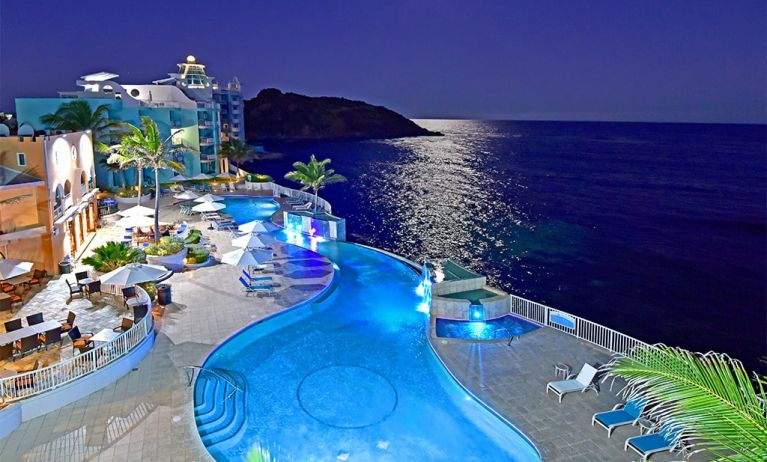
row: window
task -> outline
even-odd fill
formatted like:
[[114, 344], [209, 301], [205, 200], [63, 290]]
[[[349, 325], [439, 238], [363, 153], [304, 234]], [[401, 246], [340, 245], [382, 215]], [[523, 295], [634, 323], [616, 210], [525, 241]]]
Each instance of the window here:
[[20, 152], [18, 153], [17, 154], [17, 162], [18, 166], [23, 167], [27, 165], [25, 152], [24, 154]]

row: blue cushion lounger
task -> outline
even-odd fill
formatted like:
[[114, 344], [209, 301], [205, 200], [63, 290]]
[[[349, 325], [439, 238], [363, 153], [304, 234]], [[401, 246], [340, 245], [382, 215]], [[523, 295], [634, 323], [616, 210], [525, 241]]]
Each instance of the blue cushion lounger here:
[[635, 425], [639, 419], [644, 409], [646, 402], [645, 398], [636, 397], [629, 400], [624, 404], [618, 404], [611, 411], [599, 412], [594, 414], [592, 418], [592, 426], [597, 423], [608, 431], [608, 437], [611, 437], [611, 434], [614, 429], [628, 424]]
[[679, 439], [682, 429], [678, 424], [672, 423], [668, 423], [661, 427], [659, 432], [655, 433], [631, 437], [626, 440], [624, 447], [626, 451], [630, 448], [636, 452], [641, 456], [641, 461], [644, 462], [653, 454], [666, 451], [672, 452], [679, 444]]
[[251, 276], [244, 270], [242, 270], [242, 273], [245, 278], [252, 282], [257, 281], [271, 281], [273, 278], [270, 276], [261, 276], [255, 277]]

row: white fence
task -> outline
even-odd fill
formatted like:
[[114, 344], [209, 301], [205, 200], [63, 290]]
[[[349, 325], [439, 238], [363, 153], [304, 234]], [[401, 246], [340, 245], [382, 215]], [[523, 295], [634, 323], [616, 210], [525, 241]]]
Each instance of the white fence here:
[[3, 402], [12, 402], [49, 391], [85, 376], [114, 362], [132, 350], [154, 331], [154, 322], [151, 312], [129, 330], [112, 340], [97, 346], [93, 349], [48, 367], [0, 379], [0, 392]]
[[585, 319], [560, 310], [555, 309], [539, 303], [531, 301], [515, 295], [511, 295], [511, 313], [569, 334], [587, 341], [616, 353], [626, 354], [635, 346], [648, 344], [627, 335]]
[[[246, 190], [266, 191], [271, 191], [271, 194], [276, 197], [281, 196], [285, 196], [302, 200], [313, 203], [315, 198], [313, 194], [308, 192], [293, 189], [271, 182], [256, 183], [254, 182], [245, 182], [245, 186]], [[331, 204], [323, 198], [319, 197], [317, 199], [317, 206], [328, 214], [332, 214]]]

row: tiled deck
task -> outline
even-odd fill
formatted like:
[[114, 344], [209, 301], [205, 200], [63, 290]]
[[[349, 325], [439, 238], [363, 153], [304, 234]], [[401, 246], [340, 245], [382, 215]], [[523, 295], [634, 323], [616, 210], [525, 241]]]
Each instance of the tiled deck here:
[[[576, 374], [585, 361], [595, 366], [605, 364], [610, 357], [607, 351], [576, 338], [550, 328], [545, 327], [524, 335], [509, 346], [506, 342], [492, 343], [476, 343], [434, 338], [433, 343], [440, 356], [452, 372], [471, 392], [506, 418], [533, 441], [541, 453], [543, 461], [593, 462], [597, 461], [626, 462], [639, 460], [635, 452], [624, 452], [623, 447], [626, 438], [639, 434], [639, 427], [624, 427], [615, 430], [609, 439], [604, 428], [591, 426], [592, 414], [609, 409], [622, 400], [615, 394], [621, 389], [617, 381], [611, 393], [610, 388], [611, 379], [601, 385], [599, 396], [594, 392], [567, 394], [559, 404], [555, 395], [546, 393], [546, 384], [550, 381], [562, 379], [554, 376], [554, 364], [560, 362], [570, 365]], [[679, 456], [662, 453], [652, 456], [651, 460], [658, 462], [681, 460]]]
[[[221, 264], [173, 275], [167, 282], [172, 285], [173, 299], [158, 319], [158, 333], [154, 348], [135, 370], [111, 385], [62, 409], [24, 423], [8, 437], [0, 440], [0, 460], [37, 461], [192, 461], [211, 460], [196, 433], [192, 406], [192, 390], [188, 385], [183, 366], [200, 364], [212, 349], [232, 334], [258, 319], [316, 295], [332, 281], [333, 269], [330, 262], [317, 254], [295, 246], [277, 243], [274, 247], [277, 255], [275, 281], [278, 285], [273, 296], [244, 296], [238, 277], [239, 269]], [[217, 247], [215, 258], [232, 249], [228, 232], [207, 231], [205, 224], [186, 216], [171, 216], [175, 211], [163, 215], [164, 222], [182, 218], [203, 231]], [[119, 230], [104, 228], [91, 246], [98, 245]]]

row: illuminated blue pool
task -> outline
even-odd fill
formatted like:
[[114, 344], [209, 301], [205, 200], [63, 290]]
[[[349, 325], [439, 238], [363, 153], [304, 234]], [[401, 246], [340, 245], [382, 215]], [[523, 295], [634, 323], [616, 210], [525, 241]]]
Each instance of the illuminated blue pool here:
[[269, 220], [273, 214], [279, 210], [279, 205], [272, 199], [268, 197], [261, 198], [230, 196], [225, 196], [223, 202], [226, 207], [223, 211], [231, 216], [236, 223], [240, 224], [254, 220]]
[[[202, 373], [194, 385], [195, 418], [203, 442], [216, 460], [241, 460], [254, 448], [268, 449], [275, 460], [326, 461], [338, 460], [361, 461], [540, 461], [537, 451], [522, 435], [469, 396], [449, 375], [427, 344], [428, 316], [416, 310], [422, 300], [414, 293], [420, 279], [414, 271], [390, 256], [350, 243], [329, 241], [315, 244], [315, 249], [337, 265], [333, 288], [315, 300], [247, 328], [217, 348], [203, 364], [221, 374]], [[310, 246], [303, 237], [278, 232], [277, 237], [295, 243]], [[244, 391], [238, 393], [222, 377]]]
[[475, 340], [507, 339], [511, 336], [518, 336], [530, 332], [539, 328], [536, 324], [512, 315], [508, 315], [485, 321], [473, 321], [446, 319], [438, 318], [436, 321], [436, 336], [441, 337]]

